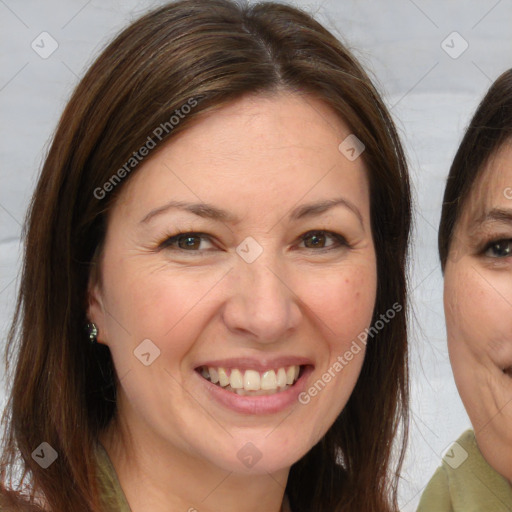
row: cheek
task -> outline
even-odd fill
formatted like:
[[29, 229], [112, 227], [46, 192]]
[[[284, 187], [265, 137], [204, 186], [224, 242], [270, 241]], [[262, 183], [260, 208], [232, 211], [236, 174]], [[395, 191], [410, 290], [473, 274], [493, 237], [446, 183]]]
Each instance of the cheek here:
[[510, 278], [496, 271], [483, 268], [475, 269], [474, 263], [464, 266], [459, 261], [457, 270], [445, 273], [445, 308], [449, 354], [452, 367], [459, 394], [474, 425], [485, 424], [495, 413], [492, 404], [501, 403], [504, 383], [501, 369], [512, 356], [512, 317], [509, 304], [505, 299], [507, 291], [505, 285]]
[[326, 277], [324, 285], [323, 293], [319, 293], [311, 297], [311, 307], [316, 307], [318, 313], [332, 329], [336, 334], [343, 337], [357, 335], [359, 330], [368, 326], [372, 317], [376, 295], [376, 275], [372, 268], [367, 267], [345, 268], [338, 275]]
[[[489, 358], [494, 359], [493, 353], [496, 349], [496, 343], [512, 338], [512, 328], [511, 301], [512, 281], [510, 276], [503, 277], [496, 272], [483, 270], [478, 271], [472, 267], [451, 272], [445, 276], [445, 289], [444, 293], [445, 311], [449, 349], [455, 356], [459, 355], [464, 359], [473, 359], [474, 364], [486, 364]], [[458, 357], [454, 357], [452, 363], [455, 367], [460, 364]]]
[[316, 275], [303, 278], [301, 286], [302, 296], [307, 297], [306, 306], [313, 312], [310, 316], [316, 324], [317, 329], [315, 333], [320, 339], [315, 340], [320, 364], [316, 371], [316, 378], [311, 381], [310, 385], [299, 398], [300, 403], [306, 405], [317, 420], [315, 428], [310, 439], [311, 443], [315, 444], [332, 424], [348, 401], [359, 376], [364, 358], [368, 330], [372, 319], [376, 296], [376, 272], [374, 267], [370, 264], [349, 266], [327, 273], [324, 277]]
[[[466, 353], [477, 355], [483, 350], [484, 345], [482, 337], [487, 322], [485, 316], [485, 293], [481, 288], [475, 272], [464, 267], [460, 262], [457, 267], [445, 273], [444, 300], [448, 342], [450, 352], [461, 356]], [[451, 363], [457, 365], [459, 359], [457, 356]]]
[[147, 265], [143, 258], [135, 257], [111, 266], [109, 276], [108, 305], [116, 323], [122, 324], [127, 331], [139, 337], [146, 337], [158, 339], [165, 338], [199, 303], [208, 304], [207, 294], [222, 278], [225, 269], [214, 269], [199, 271], [188, 269], [165, 269], [165, 262], [160, 262], [157, 267]]
[[[352, 265], [328, 272], [324, 275], [305, 275], [301, 280], [300, 295], [309, 310], [313, 313], [310, 317], [316, 324], [318, 332], [322, 333], [323, 343], [323, 350], [327, 349], [329, 365], [349, 349], [353, 341], [357, 339], [370, 325], [374, 309], [376, 294], [376, 273], [373, 265]], [[354, 359], [363, 359], [365, 345], [360, 343], [361, 347]], [[360, 364], [350, 365], [357, 374]], [[344, 374], [351, 373], [349, 369], [345, 367]]]
[[[112, 353], [117, 373], [121, 379], [125, 375], [130, 374], [130, 382], [139, 382], [133, 390], [126, 389], [137, 402], [137, 395], [146, 393], [154, 395], [151, 389], [153, 381], [167, 382], [167, 389], [173, 389], [178, 384], [165, 373], [158, 373], [158, 368], [175, 368], [187, 360], [187, 356], [209, 317], [208, 292], [221, 280], [224, 273], [222, 269], [216, 269], [202, 274], [186, 272], [163, 272], [161, 266], [157, 269], [147, 267], [139, 258], [135, 257], [110, 266], [105, 283], [107, 305], [107, 341]], [[149, 353], [150, 367], [144, 366], [143, 355]], [[180, 373], [175, 373], [175, 379], [181, 381]], [[128, 381], [124, 381], [124, 386], [129, 386]], [[153, 380], [147, 377], [152, 374]]]

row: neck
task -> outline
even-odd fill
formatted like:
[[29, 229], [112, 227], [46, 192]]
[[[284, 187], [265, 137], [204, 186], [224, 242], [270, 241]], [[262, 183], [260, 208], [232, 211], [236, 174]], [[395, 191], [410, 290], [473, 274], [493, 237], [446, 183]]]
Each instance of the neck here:
[[224, 470], [205, 460], [166, 444], [157, 442], [154, 436], [137, 436], [132, 431], [128, 437], [118, 425], [113, 423], [100, 437], [100, 441], [108, 453], [132, 512], [142, 512], [148, 510], [155, 512], [215, 512], [221, 510], [225, 512], [254, 512], [264, 510], [270, 512], [288, 512], [288, 506], [283, 504], [285, 490], [289, 468], [273, 474], [242, 474]]

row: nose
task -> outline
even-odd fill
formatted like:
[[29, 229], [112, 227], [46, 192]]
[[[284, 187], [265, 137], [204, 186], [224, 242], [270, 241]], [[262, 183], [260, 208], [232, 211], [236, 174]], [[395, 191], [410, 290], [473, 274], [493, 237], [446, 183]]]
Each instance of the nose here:
[[242, 334], [250, 336], [259, 343], [274, 343], [287, 337], [296, 329], [300, 322], [302, 317], [300, 301], [293, 289], [293, 280], [290, 272], [285, 272], [283, 267], [275, 264], [268, 258], [261, 257], [251, 264], [239, 259], [234, 269], [230, 273], [230, 294], [223, 311], [223, 320], [228, 329], [235, 334]]

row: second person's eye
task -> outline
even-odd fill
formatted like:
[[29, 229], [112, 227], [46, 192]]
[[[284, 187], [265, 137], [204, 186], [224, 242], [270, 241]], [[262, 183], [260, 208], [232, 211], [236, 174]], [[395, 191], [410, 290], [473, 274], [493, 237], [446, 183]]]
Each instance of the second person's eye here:
[[487, 244], [484, 250], [484, 255], [488, 257], [495, 258], [504, 258], [512, 255], [512, 239], [503, 239], [491, 242]]

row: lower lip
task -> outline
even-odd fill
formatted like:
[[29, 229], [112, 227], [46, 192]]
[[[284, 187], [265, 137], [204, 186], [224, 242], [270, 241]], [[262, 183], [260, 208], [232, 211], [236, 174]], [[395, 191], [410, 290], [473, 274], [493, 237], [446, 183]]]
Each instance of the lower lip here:
[[203, 377], [197, 372], [195, 372], [207, 391], [216, 402], [236, 412], [250, 415], [261, 414], [270, 414], [282, 411], [295, 404], [299, 404], [298, 398], [300, 393], [305, 389], [307, 379], [313, 370], [311, 366], [306, 366], [303, 370], [298, 380], [289, 389], [269, 395], [253, 396], [242, 396], [234, 392], [228, 391], [219, 386], [212, 383]]

